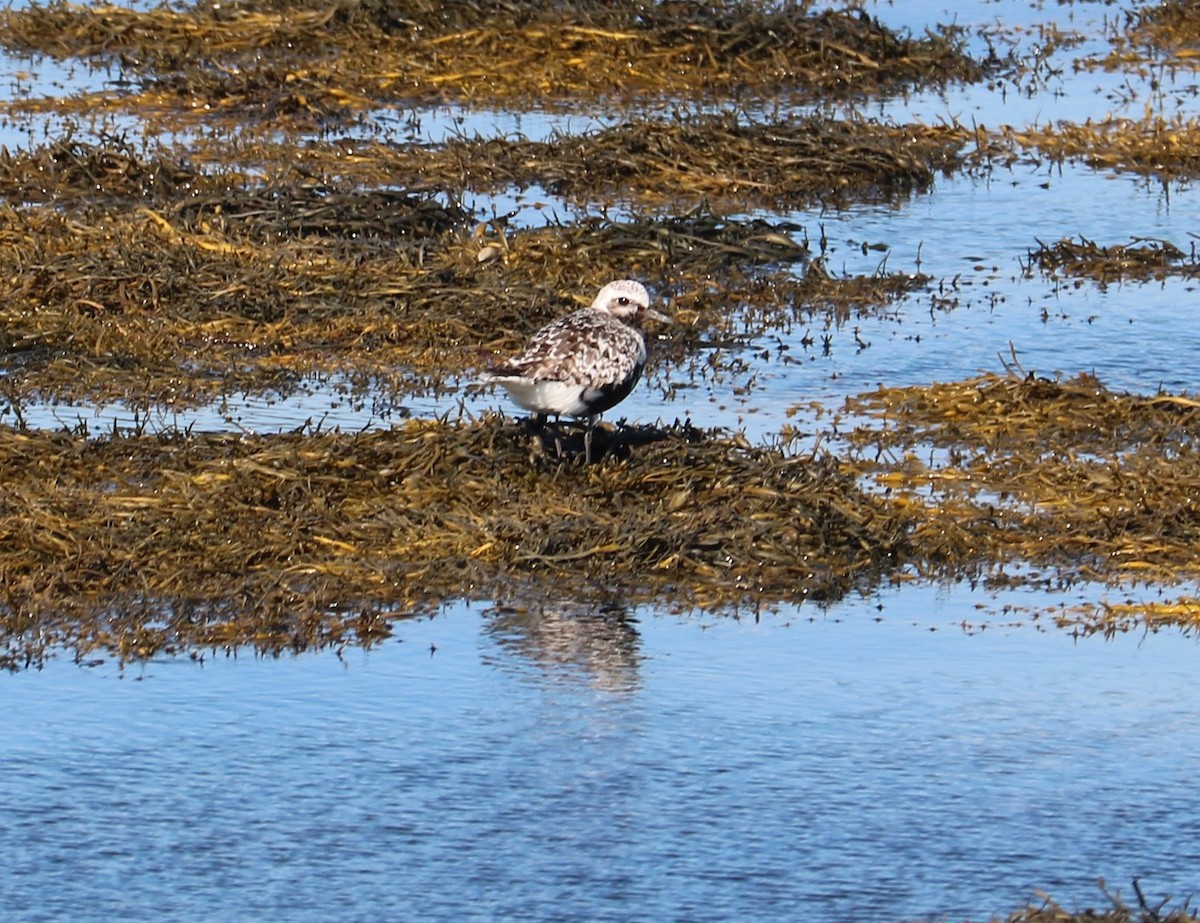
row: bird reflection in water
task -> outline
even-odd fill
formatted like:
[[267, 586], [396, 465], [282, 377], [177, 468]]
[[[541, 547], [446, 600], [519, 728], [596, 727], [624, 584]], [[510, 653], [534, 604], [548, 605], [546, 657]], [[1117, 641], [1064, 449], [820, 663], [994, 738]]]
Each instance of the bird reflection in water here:
[[614, 692], [634, 691], [640, 682], [639, 673], [641, 639], [636, 627], [637, 619], [630, 614], [626, 606], [617, 603], [589, 604], [576, 601], [546, 601], [533, 605], [514, 605], [499, 603], [488, 611], [484, 630], [509, 657], [504, 658], [524, 668], [530, 665], [549, 680], [585, 683], [593, 688]]

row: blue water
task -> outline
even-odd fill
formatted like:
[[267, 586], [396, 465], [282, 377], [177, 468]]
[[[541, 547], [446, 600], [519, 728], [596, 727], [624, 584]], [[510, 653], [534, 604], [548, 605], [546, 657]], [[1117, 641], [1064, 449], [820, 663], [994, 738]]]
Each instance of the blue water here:
[[[740, 619], [637, 612], [492, 611], [456, 605], [434, 619], [398, 623], [396, 637], [375, 648], [257, 660], [251, 653], [79, 669], [65, 656], [42, 670], [0, 677], [0, 920], [814, 920], [982, 919], [1009, 914], [1043, 890], [1070, 906], [1104, 906], [1097, 878], [1128, 896], [1135, 876], [1151, 900], [1200, 895], [1200, 697], [1196, 692], [1197, 640], [1177, 632], [1080, 638], [1039, 613], [1061, 605], [1096, 605], [1102, 590], [989, 595], [967, 587], [910, 586], [835, 605]], [[787, 414], [813, 400], [829, 408], [877, 384], [918, 384], [1000, 370], [1012, 347], [1027, 370], [1096, 373], [1113, 388], [1200, 392], [1195, 280], [1101, 285], [1023, 275], [1029, 249], [1069, 234], [1117, 245], [1137, 236], [1164, 238], [1187, 250], [1200, 225], [1195, 189], [1073, 165], [1020, 163], [982, 175], [939, 178], [930, 192], [896, 203], [768, 216], [800, 223], [811, 240], [827, 234], [831, 272], [871, 273], [884, 257], [860, 243], [885, 244], [889, 271], [922, 270], [955, 290], [953, 310], [934, 309], [927, 291], [899, 301], [892, 312], [825, 329], [821, 316], [773, 330], [740, 354], [750, 372], [672, 369], [652, 360], [645, 382], [617, 413], [642, 422], [686, 416], [769, 441], [789, 422], [818, 432], [825, 423]], [[1195, 73], [1160, 74], [1159, 91], [1123, 74], [1074, 69], [1073, 56], [1101, 52], [1105, 5], [939, 1], [871, 7], [892, 25], [995, 23], [1028, 54], [1036, 53], [1038, 22], [1091, 30], [1087, 45], [1061, 51], [1033, 94], [1012, 85], [955, 88], [863, 104], [866, 116], [1019, 126], [1066, 118], [1141, 117], [1148, 100], [1166, 114], [1196, 115]], [[236, 396], [210, 408], [149, 410], [151, 427], [273, 431], [323, 419], [324, 427], [388, 426], [395, 417], [505, 408], [503, 396], [462, 392], [469, 379], [407, 394], [400, 370], [383, 408], [337, 380], [306, 383], [292, 395]], [[397, 141], [417, 132], [433, 143], [458, 131], [538, 137], [607, 125], [621, 114], [502, 113], [434, 107], [415, 123], [405, 111], [376, 119]], [[104, 86], [111, 74], [0, 55], [12, 97]], [[130, 423], [131, 405], [27, 406], [32, 426]], [[517, 209], [530, 225], [573, 209], [531, 190], [477, 197], [480, 216]], [[62, 133], [61, 119], [0, 120], [0, 142], [14, 150]], [[131, 116], [104, 117], [75, 131], [143, 131]], [[832, 351], [804, 350], [806, 334], [831, 336]]]
[[1200, 892], [1200, 823], [1193, 776], [1200, 750], [1200, 704], [1193, 693], [1197, 642], [1174, 634], [1081, 639], [1023, 624], [966, 633], [952, 623], [978, 617], [970, 590], [907, 592], [837, 608], [737, 620], [622, 613], [589, 619], [550, 611], [518, 617], [463, 608], [399, 627], [397, 638], [370, 652], [260, 660], [249, 657], [84, 670], [60, 661], [43, 672], [1, 678], [0, 901], [8, 919], [689, 920], [981, 919], [1021, 907], [1039, 888], [1078, 906], [1102, 903], [1097, 876], [1127, 893], [1135, 876], [1151, 896]]

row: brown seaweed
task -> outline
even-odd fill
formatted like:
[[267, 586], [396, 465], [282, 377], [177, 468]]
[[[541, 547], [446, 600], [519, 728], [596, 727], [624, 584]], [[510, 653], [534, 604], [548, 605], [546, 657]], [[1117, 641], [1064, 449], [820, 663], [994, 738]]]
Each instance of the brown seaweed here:
[[56, 2], [3, 11], [0, 32], [9, 48], [118, 64], [134, 83], [63, 102], [93, 111], [107, 107], [206, 118], [264, 119], [300, 123], [339, 121], [386, 103], [459, 101], [492, 105], [576, 106], [583, 99], [628, 100], [692, 95], [700, 83], [713, 98], [735, 93], [784, 94], [811, 99], [837, 94], [878, 92], [937, 81], [978, 79], [983, 68], [963, 53], [954, 30], [915, 37], [891, 32], [860, 9], [814, 11], [805, 3], [768, 7], [751, 3], [455, 4], [409, 3], [401, 10], [380, 3], [305, 5], [261, 3], [207, 4], [188, 9], [89, 8]]

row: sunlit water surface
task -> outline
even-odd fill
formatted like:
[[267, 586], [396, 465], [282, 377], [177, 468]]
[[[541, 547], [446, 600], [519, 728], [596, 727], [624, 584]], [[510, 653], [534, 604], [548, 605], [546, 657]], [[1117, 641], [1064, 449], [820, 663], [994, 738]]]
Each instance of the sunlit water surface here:
[[573, 617], [552, 608], [527, 617], [459, 608], [426, 622], [400, 624], [396, 637], [373, 651], [269, 660], [212, 658], [204, 664], [157, 662], [121, 673], [111, 666], [84, 671], [66, 663], [5, 680], [0, 781], [0, 898], [9, 919], [873, 920], [1006, 914], [1044, 888], [1066, 902], [1102, 903], [1097, 876], [1128, 893], [1133, 876], [1152, 894], [1185, 896], [1200, 884], [1200, 821], [1192, 778], [1199, 753], [1194, 640], [1173, 634], [1077, 640], [1062, 630], [998, 624], [969, 634], [952, 623], [976, 618], [971, 592], [926, 590], [760, 620], [681, 618], [642, 612]]
[[[67, 657], [38, 672], [0, 677], [0, 906], [5, 920], [893, 920], [1004, 915], [1043, 889], [1070, 905], [1103, 904], [1097, 878], [1127, 894], [1134, 877], [1152, 898], [1200, 894], [1200, 807], [1192, 779], [1200, 756], [1195, 639], [1174, 633], [1078, 639], [1031, 613], [1096, 600], [1097, 593], [992, 595], [966, 587], [911, 587], [837, 605], [766, 615], [761, 622], [651, 612], [570, 613], [549, 606], [525, 615], [455, 607], [431, 621], [399, 623], [396, 637], [372, 650], [263, 659], [208, 654], [202, 667], [188, 660], [79, 669]], [[754, 363], [755, 381], [656, 366], [618, 413], [634, 420], [686, 418], [745, 431], [754, 440], [771, 439], [796, 403], [840, 401], [877, 383], [918, 384], [998, 370], [1014, 351], [1027, 369], [1065, 374], [1094, 370], [1111, 387], [1197, 391], [1195, 284], [1057, 282], [1023, 270], [1037, 241], [1081, 234], [1102, 244], [1166, 238], [1186, 250], [1200, 227], [1200, 206], [1189, 184], [1170, 186], [1079, 165], [998, 168], [984, 176], [942, 177], [930, 192], [895, 204], [767, 216], [791, 221], [813, 242], [825, 233], [830, 270], [928, 272], [955, 306], [936, 308], [929, 291], [901, 301], [885, 316], [826, 330], [821, 321], [798, 322], [751, 345], [792, 361]], [[349, 392], [343, 381], [308, 382], [291, 394], [235, 396], [201, 409], [33, 405], [22, 409], [30, 426], [129, 425], [271, 432], [319, 421], [324, 427], [388, 426], [402, 415], [469, 414], [506, 406], [501, 395], [466, 393], [458, 382], [391, 402]], [[954, 119], [993, 125], [1141, 114], [1147, 87], [1122, 86], [1123, 74], [1063, 72], [1031, 95], [1016, 87], [954, 89], [873, 104], [865, 114], [896, 121]], [[894, 4], [873, 7], [887, 22], [919, 31], [926, 22], [1000, 23], [1036, 54], [1034, 24], [1056, 19], [1061, 27], [1099, 30], [1112, 9], [1104, 4]], [[434, 142], [456, 132], [544, 137], [606, 124], [596, 117], [448, 111], [380, 114], [376, 121], [397, 140], [415, 134]], [[101, 85], [121, 75], [1, 58], [15, 96]], [[479, 216], [518, 210], [517, 221], [534, 224], [572, 208], [532, 190], [478, 198]], [[1195, 114], [1195, 75], [1164, 76], [1157, 102], [1167, 113]], [[11, 149], [40, 143], [61, 126], [45, 122], [0, 126], [0, 138]]]

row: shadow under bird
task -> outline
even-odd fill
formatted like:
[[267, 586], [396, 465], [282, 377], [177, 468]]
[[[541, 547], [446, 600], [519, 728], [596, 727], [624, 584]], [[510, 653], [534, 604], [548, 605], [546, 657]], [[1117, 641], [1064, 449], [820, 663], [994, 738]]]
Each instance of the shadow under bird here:
[[672, 324], [671, 318], [650, 308], [650, 296], [645, 286], [635, 280], [619, 280], [603, 285], [590, 307], [569, 314], [536, 331], [520, 355], [486, 370], [480, 380], [502, 385], [517, 404], [533, 413], [540, 428], [549, 414], [585, 418], [585, 463], [591, 462], [592, 433], [599, 416], [628, 396], [640, 378], [648, 356], [641, 326], [649, 319]]

